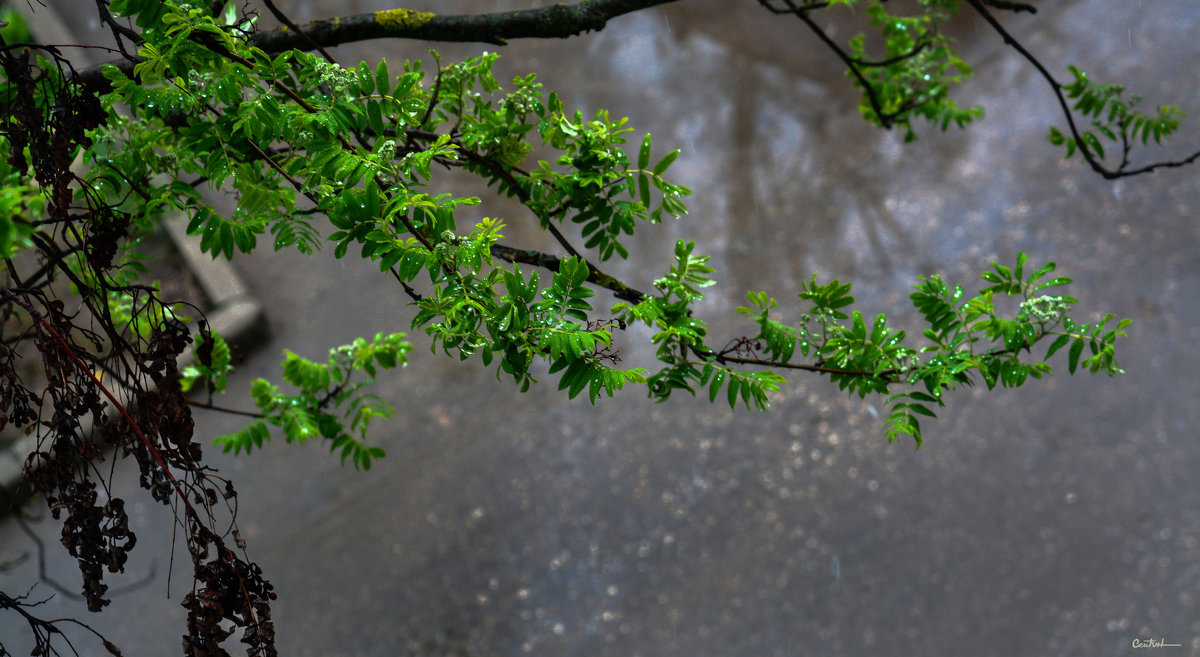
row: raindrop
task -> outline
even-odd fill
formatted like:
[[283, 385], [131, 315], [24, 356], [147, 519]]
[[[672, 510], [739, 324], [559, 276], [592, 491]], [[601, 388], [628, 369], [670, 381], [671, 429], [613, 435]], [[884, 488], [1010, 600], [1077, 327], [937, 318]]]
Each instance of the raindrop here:
[[840, 582], [840, 562], [838, 556], [834, 555], [832, 558], [831, 567], [831, 572], [834, 576], [836, 580]]

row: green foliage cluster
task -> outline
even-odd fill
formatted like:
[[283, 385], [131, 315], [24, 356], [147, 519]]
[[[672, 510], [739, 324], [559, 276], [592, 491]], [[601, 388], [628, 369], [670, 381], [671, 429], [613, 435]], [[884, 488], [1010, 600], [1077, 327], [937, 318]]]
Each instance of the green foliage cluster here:
[[[678, 337], [669, 344], [680, 353], [672, 368], [656, 377], [658, 395], [664, 400], [674, 388], [695, 392], [691, 383], [709, 384], [709, 397], [714, 400], [721, 385], [728, 381], [728, 400], [733, 407], [739, 391], [747, 406], [752, 398], [759, 409], [765, 406], [768, 392], [778, 390], [784, 379], [770, 371], [741, 374], [725, 368], [728, 362], [788, 367], [796, 353], [815, 360], [813, 364], [794, 367], [826, 374], [839, 388], [863, 398], [874, 393], [885, 397], [890, 411], [884, 427], [889, 440], [911, 435], [919, 448], [923, 439], [918, 416], [937, 417], [933, 407], [945, 406], [944, 392], [973, 383], [976, 376], [988, 387], [1018, 387], [1031, 378], [1039, 379], [1053, 370], [1047, 361], [1054, 352], [1070, 343], [1068, 369], [1074, 374], [1086, 347], [1092, 355], [1081, 363], [1093, 373], [1118, 374], [1114, 345], [1131, 321], [1125, 318], [1106, 331], [1111, 314], [1094, 323], [1077, 323], [1069, 314], [1076, 298], [1037, 293], [1072, 282], [1066, 277], [1043, 278], [1056, 269], [1053, 261], [1023, 277], [1027, 256], [1021, 252], [1014, 269], [996, 263], [981, 277], [992, 284], [968, 299], [960, 285], [950, 286], [938, 276], [922, 277], [910, 299], [929, 326], [922, 331], [929, 344], [919, 347], [905, 345], [906, 332], [889, 327], [882, 312], [869, 322], [861, 311], [849, 308], [855, 303], [850, 284], [835, 280], [822, 284], [814, 276], [797, 296], [810, 304], [797, 326], [784, 323], [771, 316], [779, 303], [762, 291], [747, 294], [751, 307], [739, 307], [736, 311], [752, 316], [759, 329], [751, 347], [744, 342], [716, 353], [696, 341]], [[1008, 317], [997, 308], [996, 295], [1019, 297], [1021, 302]], [[1025, 357], [1038, 342], [1053, 339], [1042, 361]], [[639, 308], [639, 317], [653, 315]]]
[[707, 255], [692, 255], [696, 244], [680, 240], [675, 244], [675, 261], [665, 276], [653, 281], [659, 295], [645, 297], [636, 304], [622, 302], [615, 305], [613, 311], [622, 322], [642, 322], [656, 330], [651, 341], [657, 345], [656, 355], [665, 367], [647, 379], [651, 396], [660, 402], [666, 401], [675, 390], [685, 390], [695, 395], [695, 387], [707, 385], [710, 401], [715, 400], [722, 386], [726, 386], [726, 398], [732, 408], [740, 397], [744, 406], [765, 410], [769, 404], [767, 393], [779, 390], [784, 378], [770, 371], [749, 371], [720, 360], [704, 341], [709, 332], [705, 322], [695, 317], [692, 306], [705, 298], [698, 290], [716, 284], [708, 275], [714, 272]]
[[195, 340], [195, 360], [182, 369], [181, 386], [185, 392], [190, 390], [199, 382], [204, 382], [204, 389], [211, 391], [222, 391], [226, 389], [228, 373], [233, 369], [232, 352], [227, 342], [220, 335], [209, 331], [205, 325]]
[[[334, 230], [323, 239], [335, 242], [334, 257], [343, 257], [353, 245], [406, 285], [425, 272], [433, 291], [419, 299], [413, 327], [422, 327], [444, 351], [466, 358], [478, 353], [527, 388], [534, 380], [529, 368], [537, 356], [546, 359], [571, 397], [588, 388], [590, 398], [642, 380], [641, 371], [610, 368], [611, 324], [589, 320], [589, 268], [581, 258], [564, 258], [549, 287], [539, 290], [537, 275], [495, 266], [491, 252], [504, 224], [488, 217], [460, 236], [454, 209], [480, 201], [426, 193], [434, 164], [459, 165], [497, 185], [500, 193], [520, 196], [545, 226], [569, 220], [580, 225], [601, 260], [628, 253], [620, 236], [632, 234], [637, 221], [658, 222], [664, 213], [677, 216], [687, 211], [679, 198], [690, 191], [662, 177], [679, 152], [671, 152], [651, 166], [651, 139], [642, 139], [636, 169], [622, 149], [625, 120], [611, 121], [603, 111], [590, 122], [565, 112], [557, 96], [544, 97], [534, 75], [515, 79], [516, 90], [503, 96], [490, 71], [496, 55], [486, 55], [440, 69], [429, 90], [419, 62], [406, 64], [402, 76], [392, 77], [386, 61], [345, 69], [305, 53], [290, 51], [273, 57], [240, 41], [213, 17], [167, 2], [157, 25], [140, 15], [146, 37], [134, 80], [111, 68], [105, 72], [115, 91], [104, 99], [111, 116], [91, 155], [94, 189], [114, 200], [129, 196], [128, 180], [143, 181], [150, 198], [190, 215], [189, 231], [201, 234], [203, 250], [227, 257], [256, 248], [259, 235], [271, 231], [276, 249], [294, 246], [307, 254], [319, 249], [324, 236], [308, 216], [324, 214]], [[190, 173], [216, 188], [230, 183], [239, 196], [236, 211], [228, 218], [210, 207], [193, 185], [182, 181]], [[536, 131], [545, 145], [562, 153], [553, 165], [542, 160], [530, 173], [517, 167], [534, 148], [525, 138]], [[188, 113], [187, 125], [171, 124], [173, 113]], [[113, 108], [125, 102], [134, 110], [122, 117]], [[256, 394], [261, 408], [277, 408], [265, 396]]]
[[26, 20], [20, 12], [10, 7], [0, 7], [0, 36], [8, 43], [15, 43], [28, 42], [32, 40], [32, 35]]
[[[30, 184], [26, 172], [13, 165], [9, 158], [0, 160], [0, 258], [6, 259], [14, 257], [18, 252], [32, 246], [31, 236], [35, 230], [29, 216], [39, 216], [44, 212], [45, 198], [35, 186]], [[0, 137], [0, 150], [11, 153], [11, 146], [7, 138]]]
[[[1122, 147], [1123, 162], [1127, 160], [1129, 149], [1139, 139], [1144, 146], [1152, 138], [1157, 144], [1176, 131], [1183, 113], [1178, 106], [1164, 105], [1158, 106], [1156, 115], [1147, 115], [1135, 109], [1142, 97], [1136, 93], [1125, 99], [1123, 85], [1109, 83], [1103, 84], [1092, 81], [1088, 74], [1073, 65], [1067, 68], [1074, 78], [1073, 82], [1062, 86], [1067, 98], [1074, 101], [1073, 109], [1091, 120], [1092, 129], [1079, 131], [1079, 138], [1100, 160], [1106, 157], [1101, 137]], [[1051, 143], [1065, 148], [1067, 158], [1073, 157], [1080, 143], [1052, 125], [1048, 138]]]
[[[165, 211], [184, 213], [204, 250], [217, 258], [252, 252], [267, 235], [273, 247], [314, 254], [331, 241], [336, 259], [354, 250], [402, 285], [416, 309], [411, 327], [428, 335], [431, 349], [465, 360], [476, 356], [525, 390], [545, 371], [572, 399], [586, 391], [591, 402], [633, 383], [661, 402], [680, 389], [764, 410], [789, 369], [821, 373], [849, 394], [883, 396], [890, 409], [885, 433], [923, 441], [918, 416], [934, 416], [947, 391], [981, 378], [987, 386], [1013, 387], [1051, 372], [1047, 362], [1025, 358], [1036, 343], [1052, 337], [1048, 354], [1068, 346], [1069, 371], [1081, 364], [1093, 372], [1118, 373], [1113, 345], [1128, 323], [1076, 323], [1068, 314], [1075, 299], [1034, 294], [1070, 281], [1061, 277], [1042, 282], [1053, 262], [1023, 278], [1024, 254], [1012, 270], [998, 265], [982, 276], [992, 285], [970, 299], [935, 276], [922, 279], [911, 299], [927, 323], [924, 346], [905, 344], [906, 332], [853, 308], [850, 283], [807, 281], [797, 295], [807, 308], [796, 325], [776, 319], [777, 302], [763, 292], [751, 292], [739, 312], [753, 317], [758, 333], [713, 348], [706, 322], [695, 315], [715, 271], [693, 242], [679, 240], [665, 273], [645, 295], [601, 272], [595, 263], [629, 255], [625, 241], [639, 226], [686, 214], [689, 189], [667, 178], [678, 149], [655, 157], [651, 135], [640, 138], [634, 158], [626, 153], [627, 121], [600, 110], [588, 121], [530, 75], [516, 77], [506, 92], [493, 76], [494, 53], [447, 65], [433, 52], [434, 71], [413, 60], [396, 69], [384, 60], [345, 67], [300, 50], [266, 53], [247, 38], [255, 17], [239, 15], [232, 2], [216, 14], [175, 0], [112, 0], [112, 11], [134, 18], [142, 36], [132, 77], [111, 65], [103, 71], [113, 90], [101, 99], [107, 119], [91, 133], [78, 194], [129, 213], [134, 244]], [[265, 380], [255, 381], [251, 395], [263, 418], [218, 442], [235, 453], [261, 445], [274, 425], [290, 442], [320, 436], [363, 469], [383, 452], [362, 442], [369, 422], [393, 410], [362, 390], [377, 370], [402, 365], [410, 346], [398, 333], [339, 347], [321, 364], [287, 351], [282, 378], [298, 391], [286, 393]], [[863, 114], [874, 123], [903, 125], [912, 138], [911, 116], [922, 116], [943, 128], [980, 116], [979, 109], [958, 109], [947, 88], [971, 73], [940, 30], [957, 1], [921, 0], [917, 16], [895, 16], [881, 0], [870, 0], [866, 14], [879, 32], [884, 54], [871, 60], [865, 36], [851, 38], [847, 56], [855, 82], [864, 89]], [[443, 169], [462, 169], [525, 206], [566, 252], [563, 257], [504, 246], [502, 219], [486, 217], [463, 227], [460, 209], [481, 201], [435, 191]], [[1117, 87], [1093, 85], [1079, 72], [1069, 92], [1100, 134], [1162, 137], [1175, 129], [1174, 110], [1152, 120], [1133, 112]], [[0, 247], [7, 253], [27, 244], [32, 224], [25, 219], [39, 202], [23, 171], [0, 162]], [[198, 359], [184, 373], [186, 386], [202, 380], [209, 391], [223, 391], [231, 360], [221, 337], [205, 333], [197, 342]], [[615, 336], [635, 323], [650, 327], [660, 369], [622, 368]], [[225, 214], [212, 207], [201, 192], [204, 186], [236, 194], [236, 209]], [[596, 286], [621, 298], [606, 314], [592, 306]], [[109, 300], [131, 325], [137, 323], [136, 299]], [[575, 225], [594, 261], [573, 247], [560, 229]], [[1020, 306], [1005, 316], [994, 303], [1000, 296], [1019, 296]], [[137, 277], [136, 256], [118, 270]], [[538, 148], [550, 157], [528, 162]]]
[[[404, 340], [404, 334], [377, 335], [369, 342], [360, 337], [352, 343], [330, 350], [327, 363], [314, 362], [287, 350], [282, 366], [282, 379], [299, 391], [288, 395], [265, 379], [256, 379], [251, 386], [251, 396], [264, 418], [252, 422], [236, 432], [216, 439], [225, 452], [249, 452], [269, 439], [268, 424], [281, 429], [287, 442], [301, 442], [318, 437], [329, 440], [331, 451], [339, 451], [343, 464], [349, 456], [356, 468], [369, 469], [372, 461], [385, 455], [383, 448], [366, 444], [366, 433], [372, 419], [392, 417], [396, 410], [378, 396], [361, 390], [374, 381], [379, 368], [390, 369], [405, 365], [412, 345]], [[229, 367], [226, 355], [220, 360], [214, 359], [208, 367], [223, 378]]]
[[[917, 138], [910, 121], [915, 116], [923, 118], [944, 130], [952, 123], [961, 128], [984, 114], [980, 106], [960, 108], [949, 92], [950, 87], [970, 77], [973, 69], [955, 53], [952, 39], [941, 30], [961, 0], [919, 0], [915, 15], [892, 13], [886, 0], [834, 0], [831, 5], [842, 5], [852, 9], [863, 3], [871, 24], [878, 30], [878, 38], [869, 40], [866, 34], [860, 32], [850, 39], [847, 55], [849, 67], [847, 74], [865, 95], [859, 107], [865, 119], [882, 127], [901, 126], [905, 131], [905, 141], [910, 142]], [[872, 41], [878, 41], [883, 53], [868, 52], [881, 49], [869, 47]]]
[[[279, 45], [297, 33], [292, 30], [255, 35], [256, 15], [247, 2], [107, 0], [98, 3], [126, 58], [102, 72], [76, 74], [58, 47], [11, 43], [31, 38], [19, 16], [0, 8], [0, 258], [5, 260], [5, 285], [0, 287], [0, 428], [9, 423], [39, 433], [26, 481], [66, 512], [64, 542], [80, 563], [89, 609], [108, 605], [100, 563], [119, 570], [133, 541], [121, 498], [96, 507], [102, 453], [82, 442], [81, 418], [99, 418], [112, 408], [121, 419], [100, 425], [106, 442], [140, 468], [139, 482], [155, 499], [173, 507], [194, 567], [194, 584], [182, 605], [188, 609], [186, 654], [225, 654], [219, 645], [241, 627], [247, 654], [275, 655], [269, 604], [277, 596], [258, 568], [226, 544], [226, 531], [243, 547], [236, 525], [218, 527], [212, 509], [236, 496], [232, 483], [214, 475], [193, 440], [191, 405], [215, 408], [211, 396], [226, 390], [234, 358], [227, 342], [202, 322], [190, 333], [183, 317], [186, 305], [162, 300], [138, 245], [156, 229], [164, 212], [188, 217], [188, 230], [213, 258], [291, 247], [311, 257], [332, 243], [332, 257], [343, 258], [352, 252], [393, 278], [414, 308], [410, 331], [424, 333], [432, 351], [463, 360], [476, 358], [524, 391], [542, 377], [557, 377], [559, 391], [594, 402], [627, 387], [643, 387], [658, 402], [680, 391], [765, 410], [787, 381], [781, 372], [800, 371], [826, 377], [849, 395], [882, 399], [888, 441], [909, 437], [923, 445], [921, 419], [936, 417], [951, 391], [982, 381], [986, 388], [1014, 388], [1052, 373], [1051, 358], [1064, 349], [1067, 371], [1120, 374], [1115, 351], [1131, 320], [1096, 314], [1081, 322], [1053, 262], [1029, 269], [1024, 252], [1012, 267], [994, 263], [974, 297], [936, 275], [921, 277], [909, 298], [920, 316], [911, 341], [906, 331], [856, 306], [851, 284], [813, 276], [795, 291], [802, 310], [797, 322], [767, 292], [751, 291], [738, 311], [756, 328], [720, 344], [699, 314], [705, 290], [716, 284], [711, 258], [686, 239], [677, 241], [650, 293], [611, 277], [598, 266], [615, 258], [628, 258], [630, 237], [640, 228], [688, 213], [684, 200], [692, 192], [670, 176], [680, 151], [657, 152], [649, 134], [634, 139], [627, 120], [601, 110], [586, 118], [531, 75], [518, 76], [505, 88], [493, 77], [494, 53], [446, 64], [431, 51], [432, 66], [416, 61], [335, 63], [312, 41], [321, 56]], [[770, 11], [798, 18], [845, 63], [867, 122], [903, 128], [908, 142], [922, 117], [942, 130], [982, 117], [982, 109], [959, 107], [949, 89], [972, 74], [944, 30], [963, 1], [1030, 61], [1058, 93], [1070, 130], [1051, 129], [1048, 139], [1071, 157], [1078, 151], [1097, 172], [1112, 178], [1183, 165], [1200, 155], [1126, 170], [1132, 145], [1160, 142], [1179, 128], [1180, 109], [1164, 105], [1151, 115], [1136, 110], [1140, 98], [1073, 68], [1074, 83], [1057, 81], [992, 18], [990, 9], [1034, 11], [1033, 6], [1000, 0], [886, 0], [758, 1]], [[281, 433], [287, 443], [320, 439], [357, 469], [369, 469], [384, 448], [367, 442], [375, 418], [390, 418], [396, 409], [369, 390], [381, 371], [404, 367], [413, 348], [404, 333], [382, 333], [331, 349], [323, 361], [285, 350], [279, 383], [257, 378], [250, 389], [256, 412], [234, 411], [255, 419], [216, 440], [226, 452], [250, 452]], [[511, 217], [481, 217], [468, 209], [482, 201], [439, 191], [447, 172], [464, 172], [502, 196], [517, 200], [555, 244], [554, 253], [501, 243]], [[867, 20], [873, 33], [853, 35], [844, 48], [811, 15], [848, 7], [850, 18]], [[655, 369], [623, 366], [620, 341], [631, 327], [654, 345]], [[358, 30], [371, 16], [333, 19], [305, 38], [363, 38]], [[47, 377], [36, 392], [14, 364], [36, 349]], [[36, 654], [49, 654], [52, 624], [22, 612], [38, 636]], [[412, 11], [396, 10], [373, 14], [376, 24], [397, 31]], [[1118, 142], [1122, 161], [1113, 171], [1101, 164], [1105, 142]], [[232, 210], [219, 210], [204, 192], [225, 192], [237, 201]], [[619, 14], [654, 3], [596, 3]], [[607, 310], [597, 306], [597, 290], [618, 300]], [[1066, 102], [1091, 123], [1080, 132]], [[192, 360], [178, 367], [194, 333]], [[208, 392], [209, 404], [183, 395]]]
[[[988, 388], [1021, 386], [1029, 378], [1040, 379], [1053, 370], [1046, 361], [1059, 349], [1073, 340], [1068, 359], [1068, 371], [1074, 375], [1085, 345], [1094, 354], [1083, 363], [1093, 373], [1101, 371], [1111, 376], [1122, 372], [1114, 360], [1115, 339], [1126, 336], [1124, 330], [1132, 321], [1123, 318], [1115, 328], [1104, 332], [1104, 325], [1114, 317], [1110, 313], [1094, 324], [1079, 324], [1068, 314], [1077, 300], [1071, 296], [1038, 294], [1044, 290], [1070, 284], [1073, 280], [1062, 276], [1042, 280], [1057, 268], [1052, 261], [1025, 276], [1026, 254], [1019, 253], [1013, 269], [993, 262], [993, 271], [984, 271], [981, 277], [992, 285], [983, 288], [978, 295], [965, 299], [962, 286], [951, 287], [937, 276], [923, 278], [910, 299], [930, 325], [923, 334], [932, 344], [921, 349], [924, 359], [912, 355], [908, 364], [897, 363], [896, 377], [906, 390], [889, 398], [892, 410], [887, 423], [888, 436], [911, 435], [920, 442], [920, 427], [916, 415], [935, 416], [925, 403], [944, 407], [943, 391], [973, 384], [972, 373], [978, 374]], [[997, 309], [996, 295], [1017, 297], [1021, 300], [1016, 313], [1006, 316]], [[1023, 358], [1037, 343], [1053, 338], [1043, 359]]]

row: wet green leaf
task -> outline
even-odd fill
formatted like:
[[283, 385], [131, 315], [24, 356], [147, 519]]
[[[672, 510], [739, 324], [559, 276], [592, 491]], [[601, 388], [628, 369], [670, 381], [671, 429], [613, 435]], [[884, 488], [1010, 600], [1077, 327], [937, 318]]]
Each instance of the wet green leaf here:
[[1074, 374], [1078, 364], [1080, 356], [1081, 355], [1085, 345], [1085, 340], [1082, 338], [1077, 338], [1070, 348], [1068, 355], [1068, 369], [1071, 374]]
[[386, 96], [390, 93], [390, 78], [386, 59], [380, 59], [375, 71], [375, 79], [376, 89], [379, 95]]

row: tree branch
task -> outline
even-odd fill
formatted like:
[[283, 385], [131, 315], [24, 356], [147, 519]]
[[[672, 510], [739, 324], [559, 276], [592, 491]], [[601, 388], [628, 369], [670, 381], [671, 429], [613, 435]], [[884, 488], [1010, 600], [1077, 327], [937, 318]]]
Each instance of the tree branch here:
[[[496, 243], [492, 245], [490, 250], [492, 255], [508, 262], [529, 264], [546, 269], [553, 272], [558, 272], [561, 264], [561, 259], [553, 255], [534, 250], [520, 249]], [[612, 276], [599, 271], [589, 261], [588, 265], [589, 271], [587, 281], [613, 292], [617, 298], [633, 303], [641, 301], [643, 297], [650, 295], [631, 287]]]
[[1092, 170], [1109, 180], [1148, 173], [1160, 168], [1174, 168], [1188, 165], [1200, 159], [1200, 150], [1180, 160], [1157, 162], [1128, 171], [1124, 168], [1128, 162], [1126, 149], [1121, 165], [1115, 170], [1105, 167], [1083, 140], [1063, 91], [1063, 85], [1056, 80], [1049, 70], [1004, 28], [987, 9], [984, 5], [994, 3], [987, 0], [966, 0], [1003, 39], [1006, 44], [1012, 47], [1033, 66], [1051, 87], [1066, 118], [1070, 133], [1079, 151]]
[[299, 27], [285, 14], [278, 9], [274, 4], [272, 0], [264, 0], [266, 7], [278, 21], [284, 25], [286, 29], [298, 32], [306, 39], [311, 46], [319, 52], [328, 62], [333, 62], [335, 59], [318, 44], [309, 37], [305, 36]]
[[1006, 0], [983, 0], [984, 4], [997, 9], [1008, 10], [1018, 13], [1024, 11], [1032, 14], [1038, 12], [1035, 6], [1025, 3], [1013, 2]]
[[[799, 6], [791, 0], [783, 0], [787, 10], [776, 9], [768, 0], [759, 0], [760, 5], [776, 14], [793, 14], [814, 32], [820, 40], [838, 56], [848, 68], [860, 85], [880, 122], [881, 126], [888, 130], [892, 127], [894, 119], [910, 109], [911, 105], [907, 103], [892, 113], [884, 112], [876, 91], [860, 70], [860, 64], [833, 41], [828, 34], [809, 17], [808, 11], [825, 8], [828, 3], [811, 3]], [[922, 45], [900, 59], [914, 55], [925, 46]], [[893, 60], [888, 60], [878, 64], [885, 65]], [[874, 66], [874, 64], [862, 63], [866, 67]]]
[[471, 15], [444, 15], [401, 9], [394, 9], [346, 17], [313, 21], [300, 27], [301, 34], [285, 29], [259, 34], [252, 38], [253, 44], [269, 52], [276, 52], [292, 48], [307, 49], [314, 42], [322, 46], [334, 46], [349, 42], [383, 38], [403, 38], [431, 41], [462, 42], [480, 42], [504, 46], [508, 40], [522, 38], [567, 38], [584, 32], [602, 30], [610, 18], [677, 0], [583, 0], [575, 5], [557, 4], [542, 8], [519, 11]]
[[[557, 4], [537, 9], [469, 15], [444, 15], [401, 9], [385, 10], [367, 14], [321, 19], [298, 26], [298, 31], [286, 27], [254, 35], [250, 40], [252, 45], [272, 54], [292, 49], [309, 50], [374, 39], [393, 38], [447, 42], [478, 42], [505, 46], [508, 40], [527, 38], [566, 38], [590, 31], [599, 31], [613, 18], [677, 0], [583, 0], [576, 4]], [[90, 91], [101, 94], [112, 90], [102, 72], [103, 66], [114, 65], [131, 77], [134, 67], [141, 59], [112, 61], [80, 70], [74, 79]]]

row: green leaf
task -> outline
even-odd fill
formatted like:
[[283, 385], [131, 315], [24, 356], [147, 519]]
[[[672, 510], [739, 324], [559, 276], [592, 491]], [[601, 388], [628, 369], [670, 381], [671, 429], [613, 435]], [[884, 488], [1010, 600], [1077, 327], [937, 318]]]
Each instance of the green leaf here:
[[880, 313], [874, 322], [870, 337], [870, 342], [877, 344], [881, 344], [886, 331], [886, 314]]
[[714, 373], [711, 381], [709, 385], [709, 390], [710, 402], [714, 402], [723, 382], [725, 381], [727, 375], [725, 369], [714, 368]]
[[653, 172], [655, 176], [660, 176], [667, 170], [679, 155], [681, 151], [677, 149], [670, 152], [659, 161], [654, 167]]
[[384, 127], [381, 110], [379, 102], [372, 99], [367, 102], [367, 111], [368, 123], [376, 135], [384, 135]]
[[390, 79], [386, 59], [381, 59], [378, 64], [375, 71], [375, 80], [378, 94], [384, 96], [388, 96], [390, 89]]
[[1068, 369], [1071, 374], [1075, 373], [1080, 357], [1085, 345], [1085, 341], [1083, 338], [1079, 338], [1070, 346], [1069, 354]]
[[1037, 285], [1033, 291], [1037, 291], [1051, 287], [1067, 285], [1073, 283], [1073, 279], [1063, 276], [1058, 276], [1044, 283]]
[[647, 133], [642, 142], [639, 150], [638, 163], [637, 167], [643, 170], [649, 167], [651, 150], [651, 135]]
[[1044, 266], [1034, 271], [1026, 282], [1028, 284], [1032, 284], [1045, 275], [1055, 270], [1056, 268], [1056, 263], [1052, 261], [1047, 263]]
[[853, 311], [852, 316], [852, 334], [857, 338], [865, 340], [867, 336], [865, 322], [861, 312], [857, 311]]
[[940, 399], [925, 393], [917, 391], [913, 391], [907, 395], [912, 399], [925, 402], [938, 404], [940, 406], [944, 405], [944, 402]]
[[1086, 145], [1092, 149], [1096, 155], [1098, 159], [1103, 159], [1105, 155], [1103, 147], [1099, 139], [1092, 132], [1085, 132], [1080, 136]]
[[909, 403], [904, 405], [910, 410], [922, 415], [930, 417], [936, 417], [936, 415], [933, 411], [921, 404], [915, 403]]
[[374, 79], [368, 66], [365, 61], [360, 61], [357, 67], [357, 74], [360, 90], [363, 95], [371, 95], [375, 89]]
[[1070, 335], [1060, 335], [1051, 345], [1048, 349], [1045, 358], [1048, 361], [1052, 355], [1064, 346], [1070, 341]]

